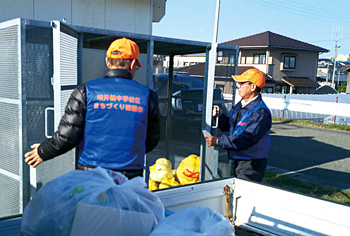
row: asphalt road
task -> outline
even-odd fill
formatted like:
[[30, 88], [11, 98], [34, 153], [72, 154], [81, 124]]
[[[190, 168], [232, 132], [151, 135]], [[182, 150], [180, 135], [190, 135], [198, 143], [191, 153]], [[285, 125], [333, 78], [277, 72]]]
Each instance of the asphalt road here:
[[346, 132], [291, 124], [274, 123], [271, 132], [271, 147], [268, 161], [269, 171], [277, 173], [283, 173], [284, 175], [293, 177], [339, 188], [350, 191], [350, 132]]
[[[283, 123], [278, 123], [274, 122], [271, 132], [271, 148], [269, 154], [267, 171], [282, 174], [286, 176], [308, 181], [324, 185], [327, 185], [350, 191], [350, 132], [338, 131]], [[185, 129], [181, 127], [175, 127], [173, 134], [173, 138], [171, 142], [171, 155], [175, 162], [175, 169], [182, 159], [191, 154], [195, 154], [199, 155], [199, 149], [201, 134], [199, 127], [190, 129]], [[221, 177], [225, 177], [229, 176], [228, 169], [227, 151], [221, 149], [219, 156], [219, 173]], [[149, 165], [154, 164], [155, 160], [160, 157], [165, 157], [165, 144], [162, 140], [147, 161]]]

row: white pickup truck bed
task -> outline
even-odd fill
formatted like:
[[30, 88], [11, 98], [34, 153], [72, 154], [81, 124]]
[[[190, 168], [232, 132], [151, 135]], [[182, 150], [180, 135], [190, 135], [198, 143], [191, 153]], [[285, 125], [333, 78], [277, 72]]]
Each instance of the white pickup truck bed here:
[[192, 206], [206, 206], [226, 216], [227, 215], [226, 204], [226, 199], [224, 188], [227, 184], [233, 190], [230, 199], [230, 213], [233, 217], [235, 225], [261, 235], [346, 235], [350, 235], [350, 207], [342, 204], [278, 189], [261, 184], [251, 182], [238, 179], [230, 178], [231, 179], [218, 180], [195, 185], [183, 186], [179, 188], [168, 189], [156, 192], [161, 199], [166, 209], [175, 212], [184, 208]]
[[[229, 212], [233, 219], [234, 223], [237, 226], [236, 231], [237, 236], [250, 235], [331, 235], [350, 235], [350, 207], [345, 205], [336, 203], [283, 190], [252, 182], [231, 178], [161, 190], [154, 192], [159, 196], [167, 210], [174, 212], [181, 210], [188, 207], [199, 206], [206, 206], [220, 213], [225, 216], [227, 215], [226, 195], [224, 190], [225, 186], [230, 187], [231, 191], [229, 199]], [[19, 235], [21, 217], [0, 221], [0, 236]]]

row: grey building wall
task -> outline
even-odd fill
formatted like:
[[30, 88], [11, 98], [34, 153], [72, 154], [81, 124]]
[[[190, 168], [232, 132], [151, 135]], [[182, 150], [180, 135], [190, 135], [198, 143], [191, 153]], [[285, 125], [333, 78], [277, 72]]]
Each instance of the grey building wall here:
[[[165, 15], [165, 4], [166, 0], [0, 0], [0, 22], [18, 18], [30, 19], [44, 21], [48, 21], [55, 20], [64, 21], [69, 25], [80, 26], [143, 34], [152, 34], [152, 21], [158, 22]], [[102, 76], [104, 72], [107, 68], [105, 64], [105, 50], [99, 50], [83, 49], [83, 82]], [[146, 83], [145, 76], [145, 69], [137, 72], [135, 78], [138, 82]], [[143, 65], [146, 65], [147, 59], [146, 55], [140, 55], [140, 60]]]
[[[83, 72], [82, 70], [83, 75], [82, 77], [83, 83], [90, 80], [97, 78], [101, 78], [106, 70], [108, 70], [105, 61], [106, 56], [106, 52], [107, 51], [103, 50], [83, 49]], [[147, 85], [146, 77], [146, 73], [147, 55], [143, 54], [140, 54], [140, 61], [143, 66], [143, 68], [138, 70], [135, 74], [134, 80], [135, 80], [140, 83]]]
[[145, 34], [152, 34], [153, 9], [152, 0], [0, 0], [0, 22], [16, 18], [21, 18], [48, 21], [65, 19], [67, 24], [72, 25], [114, 30]]

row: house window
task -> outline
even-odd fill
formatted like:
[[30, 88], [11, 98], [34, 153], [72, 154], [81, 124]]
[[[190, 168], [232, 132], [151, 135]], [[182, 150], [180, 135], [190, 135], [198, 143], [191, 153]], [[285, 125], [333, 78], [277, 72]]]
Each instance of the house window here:
[[285, 69], [295, 69], [295, 67], [296, 57], [294, 56], [284, 56], [284, 60], [283, 67]]
[[276, 85], [275, 89], [275, 93], [282, 93], [283, 94], [287, 92], [287, 86]]
[[229, 57], [229, 64], [234, 64], [235, 62], [235, 55], [234, 54], [230, 54]]
[[253, 63], [256, 64], [265, 64], [265, 56], [267, 55], [263, 54], [254, 54], [254, 56]]
[[246, 57], [241, 57], [241, 64], [246, 64]]
[[273, 93], [273, 87], [266, 87], [266, 86], [262, 88], [262, 93]]

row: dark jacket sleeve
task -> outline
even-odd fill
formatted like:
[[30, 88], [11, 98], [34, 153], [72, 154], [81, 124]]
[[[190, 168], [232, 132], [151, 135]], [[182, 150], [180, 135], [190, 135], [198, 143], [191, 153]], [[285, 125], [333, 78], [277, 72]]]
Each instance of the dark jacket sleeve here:
[[152, 90], [150, 89], [149, 101], [148, 122], [147, 130], [146, 145], [146, 153], [150, 152], [151, 151], [155, 148], [159, 141], [160, 137], [160, 123], [159, 112], [158, 97], [156, 93]]
[[229, 131], [230, 129], [230, 125], [229, 120], [230, 120], [228, 116], [226, 114], [222, 114], [219, 118], [218, 124], [218, 128], [223, 132]]
[[85, 122], [86, 110], [86, 94], [85, 83], [77, 87], [72, 93], [68, 102], [66, 106], [64, 114], [60, 121], [58, 129], [54, 134], [53, 137], [43, 142], [38, 148], [38, 154], [44, 161], [65, 153], [77, 146], [83, 138]]
[[262, 137], [265, 133], [271, 129], [271, 117], [269, 113], [264, 109], [260, 109], [253, 113], [248, 121], [245, 129], [241, 135], [237, 136], [233, 136], [235, 135], [230, 136], [222, 135], [219, 139], [218, 145], [222, 148], [227, 149], [235, 149], [242, 150], [247, 148], [258, 142]]

